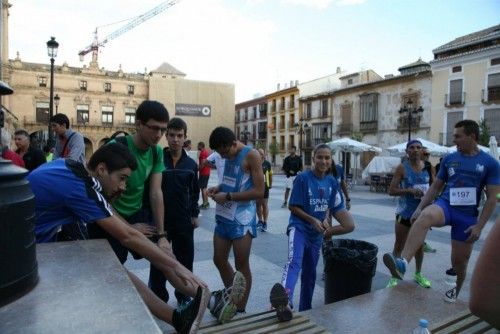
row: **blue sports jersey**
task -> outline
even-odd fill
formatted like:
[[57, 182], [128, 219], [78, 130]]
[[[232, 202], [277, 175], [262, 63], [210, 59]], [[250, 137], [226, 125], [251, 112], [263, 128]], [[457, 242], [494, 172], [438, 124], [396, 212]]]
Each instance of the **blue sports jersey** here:
[[36, 222], [35, 231], [37, 242], [47, 242], [52, 240], [61, 225], [74, 223], [79, 220], [88, 223], [111, 216], [112, 211], [110, 206], [101, 193], [102, 189], [100, 184], [95, 178], [91, 177], [81, 163], [67, 159], [58, 159], [48, 163], [44, 164], [30, 173], [27, 177], [35, 197], [35, 208]]
[[[339, 190], [339, 186], [336, 180], [330, 175], [320, 178], [314, 175], [313, 171], [309, 170], [298, 175], [294, 182], [292, 191], [290, 196], [289, 205], [301, 207], [304, 212], [322, 221], [324, 220], [328, 209], [332, 215], [338, 211], [344, 208], [344, 203]], [[322, 236], [310, 223], [302, 220], [291, 212], [288, 227], [294, 227], [314, 238], [321, 238]]]
[[[243, 160], [252, 149], [249, 147], [245, 146], [233, 160], [226, 159], [224, 167], [223, 181], [220, 187], [220, 192], [243, 192], [253, 188], [253, 180], [250, 174], [244, 171], [242, 167]], [[237, 225], [247, 225], [256, 223], [256, 203], [254, 199], [249, 201], [231, 201], [216, 205], [216, 221], [219, 223], [223, 223]]]
[[[477, 216], [481, 192], [486, 185], [500, 185], [500, 167], [499, 162], [488, 154], [480, 150], [479, 153], [473, 156], [467, 156], [458, 151], [445, 156], [442, 161], [440, 167], [437, 177], [446, 183], [445, 189], [439, 197], [448, 203], [464, 214], [471, 216]], [[459, 203], [454, 205], [453, 203]]]
[[[400, 184], [401, 189], [419, 188], [425, 192], [429, 187], [430, 176], [427, 170], [424, 168], [419, 172], [415, 172], [412, 168], [408, 160], [406, 160], [402, 163], [405, 171], [405, 175]], [[417, 207], [420, 203], [421, 199], [409, 194], [404, 195], [399, 197], [396, 210], [396, 214], [401, 215], [401, 217], [405, 219], [409, 219], [413, 214]]]

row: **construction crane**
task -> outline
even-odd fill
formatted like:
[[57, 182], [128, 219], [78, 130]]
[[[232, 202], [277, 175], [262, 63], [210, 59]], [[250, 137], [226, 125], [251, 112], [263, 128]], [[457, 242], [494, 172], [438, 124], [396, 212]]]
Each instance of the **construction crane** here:
[[79, 52], [80, 61], [84, 61], [84, 56], [90, 52], [92, 52], [92, 61], [97, 62], [97, 56], [99, 47], [104, 47], [106, 43], [116, 38], [135, 27], [149, 19], [157, 15], [172, 6], [179, 2], [181, 0], [170, 0], [164, 2], [145, 13], [132, 19], [131, 21], [117, 30], [106, 36], [103, 40], [99, 41], [97, 33], [99, 27], [96, 28], [94, 32], [94, 42]]

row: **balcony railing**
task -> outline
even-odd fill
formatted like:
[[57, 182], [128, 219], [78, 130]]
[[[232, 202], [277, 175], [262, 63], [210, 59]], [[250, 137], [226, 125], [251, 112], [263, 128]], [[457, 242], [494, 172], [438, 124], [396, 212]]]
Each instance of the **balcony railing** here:
[[459, 92], [455, 93], [445, 94], [445, 106], [447, 107], [462, 106], [465, 104], [465, 100], [466, 94], [465, 92]]
[[338, 132], [340, 135], [344, 134], [348, 134], [352, 132], [353, 130], [353, 124], [351, 123], [342, 123], [339, 125]]
[[323, 138], [314, 138], [314, 146], [325, 143], [329, 141], [329, 138], [325, 137], [321, 137]]
[[370, 121], [360, 122], [360, 131], [363, 132], [376, 132], [378, 129], [378, 121], [374, 120], [376, 121]]
[[489, 87], [486, 92], [483, 88], [482, 93], [482, 102], [485, 103], [499, 103], [500, 101], [500, 87]]

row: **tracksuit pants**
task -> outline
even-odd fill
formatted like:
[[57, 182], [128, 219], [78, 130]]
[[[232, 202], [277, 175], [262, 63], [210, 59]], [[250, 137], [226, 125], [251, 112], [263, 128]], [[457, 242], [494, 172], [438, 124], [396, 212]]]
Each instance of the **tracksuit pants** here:
[[316, 269], [320, 254], [321, 246], [322, 242], [321, 238], [314, 238], [314, 240], [304, 233], [293, 227], [288, 230], [288, 261], [284, 268], [282, 279], [282, 283], [289, 295], [290, 303], [293, 303], [293, 298], [295, 286], [299, 277], [299, 272], [301, 272], [301, 285], [299, 307], [299, 311], [311, 309], [312, 298], [315, 286], [316, 276]]

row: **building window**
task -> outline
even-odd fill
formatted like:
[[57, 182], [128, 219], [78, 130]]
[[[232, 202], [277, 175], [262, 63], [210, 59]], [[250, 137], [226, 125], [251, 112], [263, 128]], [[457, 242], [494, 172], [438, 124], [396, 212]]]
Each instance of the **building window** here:
[[76, 110], [77, 108], [77, 124], [82, 125], [88, 124], [89, 122], [89, 106], [87, 105], [77, 105]]
[[376, 132], [378, 129], [378, 93], [369, 93], [360, 95], [360, 132]]
[[251, 112], [249, 120], [251, 120], [257, 117], [257, 106], [254, 106], [252, 109], [252, 114]]
[[39, 76], [41, 77], [38, 77], [38, 81], [39, 87], [46, 87], [47, 85], [47, 77], [43, 76]]
[[452, 73], [457, 73], [462, 72], [462, 66], [456, 66], [452, 67]]
[[311, 102], [308, 102], [305, 107], [305, 110], [304, 119], [310, 119], [311, 117]]
[[500, 99], [500, 73], [494, 73], [496, 74], [492, 74], [488, 75], [488, 85], [487, 89], [488, 93], [488, 101], [499, 101]]
[[457, 104], [461, 104], [463, 103], [462, 98], [462, 85], [463, 81], [462, 79], [458, 79], [456, 80], [451, 80], [450, 83], [450, 89], [449, 104], [452, 105]]
[[489, 132], [491, 136], [495, 136], [498, 143], [499, 140], [500, 142], [500, 108], [497, 108], [493, 109], [488, 109], [484, 111], [484, 119], [489, 128]]
[[462, 120], [463, 120], [463, 112], [461, 111], [453, 111], [455, 112], [451, 112], [447, 113], [447, 123], [446, 130], [447, 128], [446, 137], [446, 142], [442, 143], [445, 145], [452, 145], [453, 143], [453, 134], [455, 126], [456, 123]]
[[348, 80], [347, 84], [350, 85], [354, 84], [353, 83], [353, 79], [348, 79]]
[[113, 115], [114, 107], [110, 106], [103, 106], [101, 107], [102, 117], [102, 124], [105, 125], [112, 125], [113, 123]]
[[128, 94], [130, 95], [134, 95], [134, 91], [135, 89], [134, 85], [128, 85]]
[[82, 81], [79, 82], [80, 90], [85, 91], [87, 91], [87, 81], [80, 80]]
[[282, 115], [280, 117], [280, 130], [285, 130], [286, 127], [285, 122], [285, 117], [286, 116]]
[[290, 96], [290, 109], [296, 108], [295, 107], [295, 95], [293, 94], [291, 95]]
[[280, 150], [283, 151], [285, 150], [285, 136], [280, 136]]
[[248, 120], [248, 110], [246, 107], [244, 110], [244, 118], [243, 119], [244, 121]]
[[285, 108], [285, 97], [281, 97], [280, 110], [284, 110]]
[[273, 99], [272, 102], [271, 108], [271, 112], [275, 112], [276, 110], [276, 99]]
[[267, 116], [267, 104], [264, 103], [259, 105], [259, 114], [260, 118], [266, 118]]
[[125, 122], [127, 125], [131, 125], [135, 124], [135, 109], [130, 107], [126, 107], [125, 110]]
[[500, 65], [500, 56], [499, 58], [495, 58], [491, 59], [491, 66]]
[[36, 105], [36, 122], [39, 123], [43, 123], [47, 124], [49, 121], [49, 102], [37, 102]]
[[104, 83], [104, 91], [107, 92], [111, 92], [111, 83]]
[[321, 117], [324, 117], [322, 118], [328, 117], [328, 100], [326, 99], [321, 101]]

